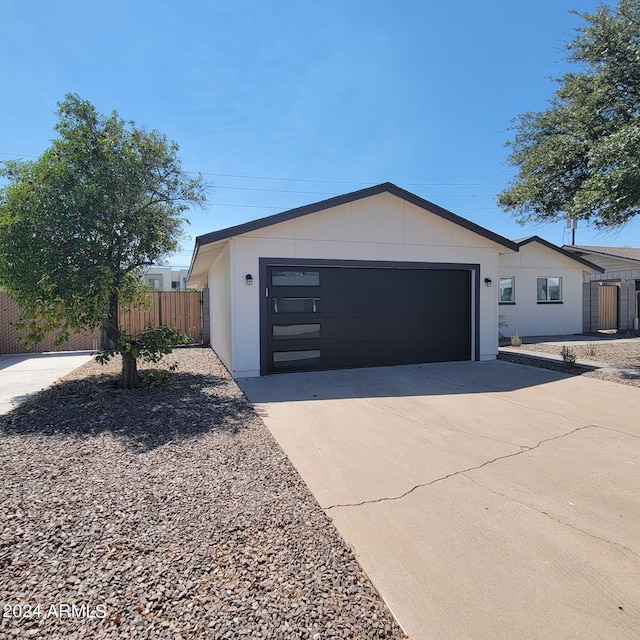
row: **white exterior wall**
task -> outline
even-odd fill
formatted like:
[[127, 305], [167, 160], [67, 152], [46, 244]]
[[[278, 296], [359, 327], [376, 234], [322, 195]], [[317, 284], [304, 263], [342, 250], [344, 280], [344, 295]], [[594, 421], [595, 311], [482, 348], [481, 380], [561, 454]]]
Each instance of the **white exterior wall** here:
[[[318, 259], [480, 264], [480, 359], [494, 359], [497, 353], [497, 325], [496, 284], [490, 289], [483, 284], [486, 277], [497, 283], [499, 247], [496, 243], [390, 194], [385, 193], [244, 234], [231, 239], [231, 298], [233, 325], [231, 334], [232, 372], [235, 378], [260, 375], [260, 329], [259, 296], [265, 294], [265, 283], [259, 283], [259, 258], [305, 258]], [[246, 286], [245, 275], [250, 273], [254, 279], [254, 286]], [[212, 327], [217, 322], [212, 312]]]
[[[500, 329], [504, 335], [510, 336], [517, 332], [521, 336], [567, 335], [582, 333], [582, 292], [583, 272], [586, 268], [576, 262], [537, 242], [532, 242], [520, 247], [519, 253], [506, 254], [500, 257], [500, 277], [515, 277], [515, 304], [500, 304], [498, 308], [499, 315], [507, 322], [508, 327]], [[537, 303], [537, 277], [562, 277], [561, 293], [562, 303]], [[499, 287], [494, 293], [499, 296]]]
[[232, 365], [232, 314], [231, 267], [231, 248], [229, 242], [222, 252], [215, 259], [208, 272], [208, 282], [210, 294], [210, 344], [226, 367], [231, 371]]

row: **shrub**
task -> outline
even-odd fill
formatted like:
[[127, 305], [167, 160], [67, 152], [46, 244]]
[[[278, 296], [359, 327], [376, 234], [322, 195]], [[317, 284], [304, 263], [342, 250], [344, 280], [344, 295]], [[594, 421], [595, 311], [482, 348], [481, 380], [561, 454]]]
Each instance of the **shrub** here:
[[570, 348], [566, 346], [563, 346], [561, 352], [562, 357], [564, 362], [571, 365], [575, 364], [577, 358], [575, 352]]
[[516, 332], [512, 335], [511, 340], [511, 345], [514, 347], [520, 347], [522, 343], [522, 339], [521, 338], [517, 332]]

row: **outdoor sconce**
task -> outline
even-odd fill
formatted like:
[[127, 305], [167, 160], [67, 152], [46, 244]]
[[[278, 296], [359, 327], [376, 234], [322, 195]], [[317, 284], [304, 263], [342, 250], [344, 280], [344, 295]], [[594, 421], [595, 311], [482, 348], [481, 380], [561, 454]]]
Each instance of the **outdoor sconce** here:
[[251, 274], [247, 274], [245, 277], [245, 281], [248, 286], [249, 284], [249, 286], [253, 284], [253, 278]]
[[491, 287], [492, 285], [492, 280], [490, 278], [486, 277], [484, 280], [485, 284], [487, 287]]

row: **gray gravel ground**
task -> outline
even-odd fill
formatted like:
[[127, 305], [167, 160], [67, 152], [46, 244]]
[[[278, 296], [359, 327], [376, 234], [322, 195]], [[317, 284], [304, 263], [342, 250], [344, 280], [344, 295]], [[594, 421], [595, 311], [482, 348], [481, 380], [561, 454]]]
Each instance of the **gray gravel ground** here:
[[[566, 343], [578, 359], [589, 360], [611, 366], [640, 371], [640, 337], [632, 337], [626, 334], [605, 334], [598, 336], [568, 336], [562, 338], [562, 343], [555, 341], [527, 339], [517, 350], [544, 354], [561, 355], [562, 345]], [[553, 363], [537, 362], [535, 366], [557, 370], [568, 373], [587, 376], [640, 387], [640, 378], [627, 376], [622, 372], [616, 373], [609, 369], [590, 371], [565, 365], [564, 363]], [[523, 364], [533, 364], [531, 360], [512, 353], [501, 353], [500, 359]]]
[[167, 358], [180, 364], [172, 383], [122, 392], [111, 385], [120, 362], [102, 367], [92, 361], [0, 419], [0, 638], [258, 638], [405, 638], [350, 551], [286, 457], [211, 350], [185, 348]]

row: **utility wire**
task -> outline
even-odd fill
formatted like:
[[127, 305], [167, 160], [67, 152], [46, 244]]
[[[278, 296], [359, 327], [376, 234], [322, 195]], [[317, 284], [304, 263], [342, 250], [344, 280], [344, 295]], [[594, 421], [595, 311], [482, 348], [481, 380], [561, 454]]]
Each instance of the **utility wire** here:
[[[294, 182], [312, 183], [329, 184], [342, 184], [363, 185], [368, 186], [379, 183], [381, 181], [372, 181], [368, 182], [344, 180], [313, 179], [305, 178], [289, 178], [269, 176], [259, 176], [236, 174], [192, 171], [187, 171], [185, 173], [209, 176], [259, 180], [283, 181]], [[491, 183], [458, 183], [450, 182], [428, 183], [407, 182], [401, 181], [401, 183], [407, 186], [488, 186], [496, 185], [501, 186], [504, 184], [499, 182]], [[38, 156], [0, 151], [0, 155], [30, 158], [37, 158]], [[333, 195], [330, 193], [307, 191], [289, 191], [292, 193], [303, 193]], [[248, 190], [259, 190], [257, 189], [245, 188]], [[242, 187], [234, 187], [238, 189], [242, 189]], [[224, 187], [227, 188], [235, 188], [233, 187]]]

